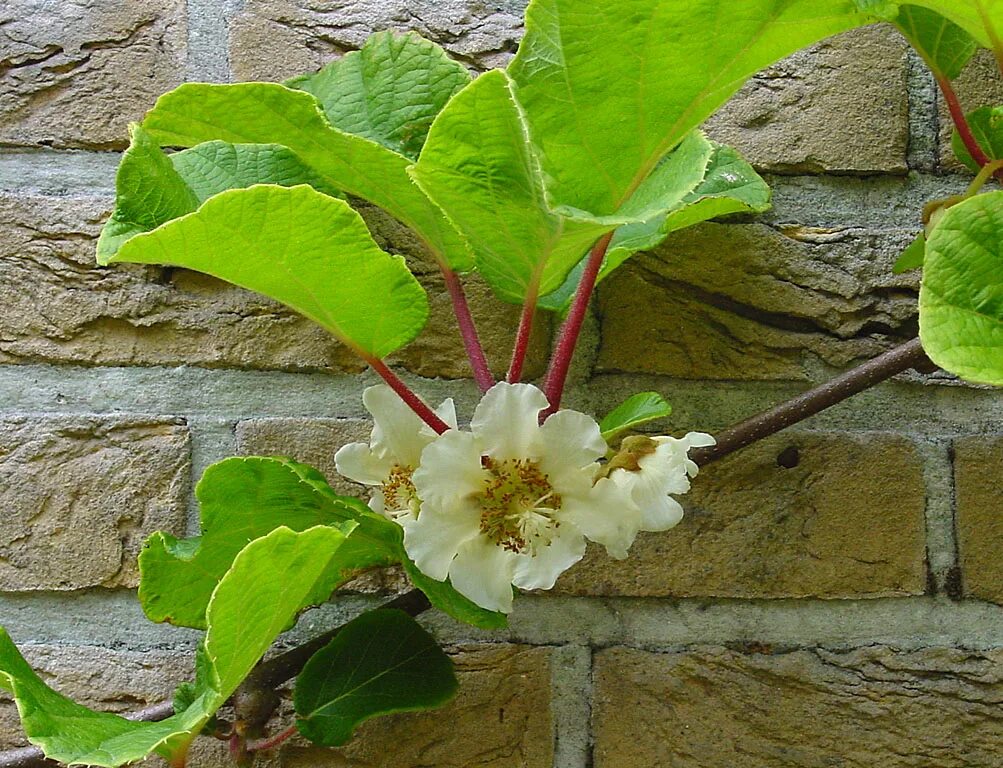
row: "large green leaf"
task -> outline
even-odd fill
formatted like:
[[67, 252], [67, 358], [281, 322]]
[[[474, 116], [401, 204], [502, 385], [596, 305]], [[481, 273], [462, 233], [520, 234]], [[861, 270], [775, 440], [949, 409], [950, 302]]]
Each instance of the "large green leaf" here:
[[[758, 213], [769, 209], [771, 193], [767, 184], [733, 148], [707, 140], [700, 131], [695, 131], [660, 164], [660, 168], [670, 164], [678, 153], [686, 150], [688, 144], [702, 142], [712, 149], [702, 179], [696, 186], [674, 202], [668, 199], [669, 209], [643, 222], [625, 224], [616, 230], [598, 275], [597, 282], [606, 278], [636, 252], [653, 248], [663, 241], [670, 233], [717, 217], [739, 213]], [[563, 313], [569, 308], [584, 267], [584, 258], [570, 273], [560, 288], [540, 300], [539, 307]]]
[[[967, 119], [975, 139], [990, 161], [1003, 159], [1003, 107], [982, 107], [969, 114]], [[957, 158], [968, 168], [977, 174], [982, 168], [974, 159], [961, 139], [956, 128], [952, 136], [952, 148]]]
[[191, 83], [182, 86], [160, 97], [143, 122], [143, 127], [163, 146], [191, 147], [206, 141], [221, 140], [236, 143], [274, 143], [288, 147], [306, 164], [336, 188], [374, 203], [414, 230], [436, 256], [458, 271], [469, 269], [472, 264], [469, 249], [438, 208], [413, 184], [406, 171], [412, 160], [374, 141], [339, 130], [330, 125], [315, 97], [308, 93], [273, 83], [249, 83], [226, 85]]
[[124, 154], [117, 173], [116, 184], [117, 193], [115, 209], [102, 230], [97, 247], [98, 262], [106, 263], [126, 240], [194, 211], [208, 198], [223, 191], [264, 183], [288, 186], [308, 184], [328, 194], [337, 196], [338, 192], [307, 167], [287, 148], [272, 144], [231, 144], [219, 141], [208, 142], [189, 150], [166, 155], [139, 125], [131, 125], [131, 145]]
[[330, 563], [345, 540], [343, 532], [331, 527], [315, 527], [299, 534], [283, 527], [245, 546], [217, 587], [208, 608], [208, 630], [200, 652], [202, 660], [194, 688], [189, 689], [185, 698], [191, 702], [187, 709], [160, 723], [140, 723], [107, 713], [94, 712], [53, 691], [29, 667], [7, 634], [0, 628], [0, 686], [14, 695], [27, 737], [50, 758], [60, 762], [112, 767], [140, 760], [152, 751], [180, 764], [191, 741], [265, 653], [280, 633], [331, 579]]
[[138, 558], [141, 574], [139, 597], [150, 620], [197, 628], [206, 627], [206, 609], [213, 591], [247, 542], [260, 538], [281, 525], [298, 532], [318, 525], [356, 527], [331, 563], [341, 581], [351, 577], [357, 570], [399, 562], [398, 535], [395, 524], [373, 513], [356, 499], [336, 495], [316, 470], [282, 458], [230, 458], [208, 467], [195, 490], [200, 505], [201, 537], [179, 540], [163, 531], [151, 534]]
[[510, 71], [529, 124], [531, 141], [538, 147], [551, 202], [601, 215], [613, 214], [626, 202], [663, 156], [726, 101], [753, 73], [808, 44], [869, 21], [851, 0], [567, 0], [532, 0], [527, 11], [526, 33]]
[[658, 392], [644, 392], [633, 395], [607, 414], [600, 422], [600, 428], [603, 439], [608, 443], [625, 431], [632, 429], [654, 420], [666, 417], [671, 414], [672, 408]]
[[972, 198], [948, 209], [927, 240], [920, 297], [920, 335], [925, 351], [937, 365], [969, 381], [1003, 385], [1003, 192], [993, 192]]
[[358, 724], [369, 718], [400, 712], [425, 710], [443, 705], [455, 695], [457, 682], [451, 661], [434, 640], [413, 618], [398, 610], [379, 610], [363, 614], [343, 627], [332, 642], [312, 657], [297, 678], [294, 696], [298, 730], [311, 741], [326, 746], [338, 746], [347, 742]]
[[285, 85], [312, 93], [318, 99], [331, 125], [344, 132], [373, 140], [404, 156], [416, 160], [434, 117], [455, 93], [470, 82], [471, 76], [463, 65], [451, 59], [441, 47], [413, 33], [398, 35], [391, 32], [381, 32], [371, 36], [359, 51], [351, 52], [315, 73], [291, 79]]
[[209, 199], [195, 212], [127, 241], [109, 261], [176, 265], [200, 271], [277, 299], [319, 324], [363, 357], [384, 357], [415, 338], [428, 318], [428, 303], [424, 291], [399, 257], [391, 256], [377, 246], [360, 216], [345, 203], [304, 185], [290, 188], [259, 184], [250, 188], [224, 192]]
[[940, 14], [961, 27], [981, 45], [987, 48], [992, 48], [1003, 32], [1003, 0], [911, 0], [907, 3], [894, 2], [890, 0], [857, 0], [858, 5], [866, 12], [894, 21], [899, 10], [906, 5], [921, 6]]
[[936, 76], [952, 80], [957, 78], [977, 50], [979, 44], [963, 29], [938, 13], [927, 8], [911, 5], [903, 5], [894, 21], [897, 27], [921, 56]]

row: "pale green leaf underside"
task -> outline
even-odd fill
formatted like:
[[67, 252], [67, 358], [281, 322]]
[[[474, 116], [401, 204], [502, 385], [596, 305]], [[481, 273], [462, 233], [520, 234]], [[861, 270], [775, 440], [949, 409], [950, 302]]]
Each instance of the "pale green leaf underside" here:
[[935, 363], [948, 371], [973, 382], [1003, 385], [1003, 192], [994, 192], [976, 197], [954, 206], [947, 211], [927, 240], [920, 297], [920, 335], [925, 351]]
[[[260, 538], [281, 525], [298, 532], [319, 525], [338, 527], [346, 523], [359, 523], [332, 563], [343, 580], [352, 576], [356, 570], [397, 563], [396, 535], [390, 522], [373, 514], [368, 508], [356, 499], [336, 495], [313, 469], [282, 458], [247, 457], [226, 459], [207, 468], [196, 489], [201, 518], [201, 537], [179, 540], [165, 532], [154, 532], [146, 542], [139, 558], [141, 576], [139, 597], [148, 619], [196, 628], [206, 628], [205, 612], [214, 589], [246, 542]], [[330, 595], [318, 595], [318, 603]]]
[[338, 746], [348, 742], [356, 726], [368, 718], [400, 712], [425, 710], [443, 705], [455, 695], [457, 682], [451, 661], [427, 632], [408, 615], [398, 610], [379, 610], [363, 614], [342, 628], [333, 641], [310, 659], [297, 679], [294, 695], [298, 730], [312, 742], [327, 746]]
[[[990, 161], [1003, 159], [1003, 107], [992, 107], [986, 106], [975, 110], [968, 115], [967, 119], [975, 139]], [[964, 165], [976, 174], [982, 168], [974, 159], [961, 139], [956, 128], [952, 136], [952, 148], [956, 156]]]
[[934, 74], [952, 80], [957, 78], [977, 49], [979, 44], [966, 31], [948, 19], [930, 9], [912, 5], [903, 5], [895, 21], [895, 25], [922, 57]]
[[389, 32], [381, 32], [371, 36], [359, 51], [351, 52], [315, 73], [291, 79], [285, 85], [312, 93], [320, 103], [331, 125], [342, 131], [378, 142], [393, 151], [412, 159], [417, 159], [433, 119], [455, 93], [471, 80], [470, 74], [463, 65], [450, 59], [441, 47], [413, 33], [399, 35]]
[[307, 186], [287, 188], [270, 185], [258, 185], [251, 188], [224, 192], [209, 199], [195, 212], [127, 241], [110, 261], [174, 265], [199, 271], [276, 299], [321, 325], [344, 343], [364, 356], [384, 357], [415, 338], [427, 320], [428, 304], [426, 294], [399, 257], [388, 255], [377, 246], [360, 216], [341, 200], [323, 194]]
[[617, 0], [533, 0], [527, 10], [526, 35], [509, 70], [516, 84], [516, 96], [525, 110], [533, 143], [539, 147], [551, 205], [568, 206], [602, 216], [616, 212], [655, 167], [659, 159], [716, 110], [755, 72], [795, 51], [825, 37], [865, 23], [871, 18], [857, 10], [852, 0]]
[[1003, 0], [909, 0], [909, 3], [883, 3], [887, 6], [894, 6], [912, 5], [924, 7], [940, 14], [961, 27], [984, 47], [993, 48], [993, 37], [998, 38], [1003, 32]]
[[106, 263], [128, 239], [192, 212], [210, 197], [226, 190], [242, 188], [261, 183], [289, 186], [308, 184], [325, 193], [338, 197], [339, 192], [305, 166], [290, 149], [274, 144], [231, 144], [219, 141], [208, 142], [188, 150], [166, 155], [140, 126], [132, 125], [132, 144], [124, 154], [117, 173], [115, 209], [102, 230], [97, 247], [98, 263]]
[[615, 408], [602, 419], [599, 426], [604, 440], [608, 443], [624, 431], [635, 428], [651, 421], [666, 417], [671, 414], [672, 408], [658, 392], [644, 392], [633, 395]]
[[471, 255], [463, 240], [438, 209], [411, 181], [406, 170], [412, 160], [374, 141], [333, 128], [326, 119], [317, 100], [310, 94], [274, 83], [249, 83], [226, 85], [189, 83], [162, 96], [143, 121], [143, 127], [163, 146], [191, 147], [206, 141], [219, 140], [235, 143], [275, 143], [288, 147], [308, 166], [334, 187], [379, 206], [416, 232], [436, 256], [459, 272], [472, 267]]

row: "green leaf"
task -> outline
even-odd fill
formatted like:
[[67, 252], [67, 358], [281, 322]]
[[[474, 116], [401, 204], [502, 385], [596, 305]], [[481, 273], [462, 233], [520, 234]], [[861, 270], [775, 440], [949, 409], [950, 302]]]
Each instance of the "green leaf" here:
[[258, 182], [289, 186], [306, 183], [334, 197], [340, 194], [309, 169], [288, 149], [279, 145], [255, 144], [229, 144], [218, 140], [167, 156], [140, 126], [135, 124], [130, 127], [132, 141], [118, 169], [116, 183], [117, 193], [115, 209], [102, 231], [97, 248], [98, 263], [106, 263], [128, 239], [192, 212], [209, 197], [226, 190], [248, 187]]
[[903, 5], [900, 10], [895, 23], [897, 27], [921, 56], [935, 75], [950, 80], [957, 78], [977, 50], [978, 44], [967, 32], [956, 24], [930, 9], [911, 5]]
[[525, 37], [509, 70], [516, 84], [516, 97], [524, 109], [532, 142], [539, 150], [551, 204], [579, 209], [599, 216], [613, 214], [626, 202], [663, 156], [724, 103], [754, 72], [819, 39], [870, 21], [850, 0], [616, 0], [532, 0], [527, 11]]
[[138, 558], [141, 574], [139, 597], [147, 617], [154, 621], [205, 629], [206, 609], [214, 589], [247, 542], [260, 538], [281, 525], [298, 532], [319, 525], [343, 527], [346, 533], [356, 526], [332, 563], [340, 581], [351, 577], [358, 570], [399, 562], [397, 525], [375, 514], [355, 498], [337, 496], [315, 469], [284, 459], [254, 457], [226, 459], [207, 468], [195, 490], [200, 506], [202, 536], [181, 541], [163, 531], [151, 534]]
[[601, 421], [599, 426], [604, 440], [608, 443], [622, 433], [654, 420], [666, 417], [671, 414], [672, 408], [658, 392], [644, 392], [633, 395], [607, 414]]
[[426, 710], [441, 706], [453, 698], [458, 686], [452, 663], [435, 641], [415, 620], [400, 610], [378, 610], [361, 615], [343, 627], [332, 642], [312, 657], [297, 678], [294, 696], [298, 730], [311, 741], [326, 746], [340, 746], [349, 740], [356, 726], [368, 718], [400, 712]]
[[459, 593], [454, 589], [448, 579], [444, 581], [437, 581], [425, 575], [417, 567], [404, 553], [401, 559], [404, 569], [413, 585], [424, 593], [432, 605], [458, 621], [483, 629], [501, 629], [507, 627], [507, 614], [486, 610]]
[[455, 93], [470, 82], [471, 76], [463, 65], [450, 59], [441, 47], [413, 33], [398, 35], [388, 32], [381, 32], [371, 36], [359, 51], [351, 52], [315, 73], [294, 78], [286, 82], [287, 86], [309, 92], [319, 101], [331, 125], [344, 132], [369, 139], [411, 159], [417, 159], [433, 119]]
[[1003, 0], [911, 0], [907, 3], [894, 3], [883, 0], [857, 0], [858, 4], [879, 6], [870, 11], [881, 13], [883, 18], [890, 19], [894, 10], [892, 6], [896, 6], [900, 9], [907, 5], [923, 7], [938, 13], [961, 27], [983, 47], [992, 48], [1003, 32]]
[[967, 380], [1003, 386], [1003, 192], [993, 192], [974, 197], [949, 209], [928, 237], [919, 302], [920, 316], [920, 337], [925, 351], [938, 366]]
[[[1003, 107], [982, 107], [970, 113], [967, 117], [968, 122], [977, 143], [983, 150], [990, 161], [1003, 159]], [[976, 173], [981, 170], [981, 166], [977, 163], [968, 151], [957, 130], [953, 129], [952, 146], [955, 156], [969, 169]]]
[[[771, 193], [767, 184], [743, 158], [731, 147], [709, 141], [697, 130], [662, 162], [664, 166], [689, 143], [698, 139], [710, 145], [712, 151], [701, 181], [664, 212], [644, 222], [625, 224], [616, 230], [598, 275], [597, 284], [606, 278], [636, 252], [653, 248], [663, 241], [670, 233], [713, 218], [738, 213], [758, 213], [769, 209]], [[562, 313], [568, 311], [585, 264], [584, 258], [570, 273], [560, 288], [540, 300], [539, 307]]]
[[258, 185], [251, 188], [224, 192], [209, 199], [195, 212], [131, 239], [108, 261], [166, 264], [197, 270], [274, 298], [316, 322], [363, 357], [382, 358], [412, 340], [426, 323], [429, 307], [424, 291], [399, 257], [391, 256], [377, 247], [361, 217], [344, 202], [305, 186], [287, 188], [271, 185]]
[[892, 270], [893, 274], [900, 274], [923, 266], [925, 256], [926, 244], [925, 233], [920, 233], [908, 247], [902, 253], [893, 266]]
[[163, 146], [193, 146], [213, 139], [237, 143], [275, 143], [289, 148], [307, 165], [334, 187], [379, 206], [416, 232], [434, 255], [460, 272], [471, 268], [472, 260], [468, 247], [439, 209], [412, 182], [405, 169], [412, 163], [409, 158], [367, 138], [346, 133], [331, 126], [312, 94], [273, 83], [247, 83], [227, 85], [188, 83], [162, 96], [143, 121], [143, 127]]

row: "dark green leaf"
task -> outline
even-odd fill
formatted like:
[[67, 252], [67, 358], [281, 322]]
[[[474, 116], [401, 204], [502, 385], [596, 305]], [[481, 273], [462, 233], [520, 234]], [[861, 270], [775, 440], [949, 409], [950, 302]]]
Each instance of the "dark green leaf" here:
[[953, 80], [960, 74], [978, 48], [977, 42], [963, 29], [934, 11], [919, 6], [903, 5], [895, 22], [897, 27], [921, 56], [936, 76]]
[[437, 581], [423, 574], [404, 553], [401, 558], [406, 573], [414, 586], [421, 590], [428, 598], [432, 605], [458, 621], [483, 629], [501, 629], [507, 627], [507, 614], [491, 611], [477, 605], [454, 589], [448, 579], [444, 581]]
[[[1003, 107], [983, 107], [974, 111], [967, 116], [967, 120], [976, 141], [990, 161], [1003, 159]], [[952, 137], [952, 148], [957, 158], [968, 168], [977, 174], [981, 168], [968, 151], [956, 128]]]
[[924, 261], [926, 246], [926, 241], [924, 233], [920, 233], [916, 238], [906, 249], [900, 256], [894, 265], [892, 270], [894, 274], [900, 274], [910, 270], [922, 267]]

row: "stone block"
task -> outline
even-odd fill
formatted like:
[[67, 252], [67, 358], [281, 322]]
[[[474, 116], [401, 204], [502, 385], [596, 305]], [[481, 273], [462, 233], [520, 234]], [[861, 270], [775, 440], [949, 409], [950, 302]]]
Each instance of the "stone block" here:
[[0, 143], [64, 147], [117, 148], [128, 145], [127, 124], [140, 119], [160, 95], [183, 81], [187, 38], [186, 5], [182, 0], [77, 0], [73, 2], [52, 2], [48, 0], [6, 0], [0, 10]]
[[[673, 234], [652, 253], [638, 254], [600, 287], [598, 304], [601, 321], [601, 343], [597, 364], [598, 371], [654, 373], [693, 379], [774, 380], [805, 378], [806, 353], [832, 366], [844, 367], [856, 360], [867, 359], [915, 335], [918, 274], [892, 275], [891, 267], [915, 234], [910, 231], [873, 232], [857, 229], [827, 229], [791, 226], [776, 230], [761, 224], [704, 224]], [[636, 315], [643, 307], [645, 323], [637, 324]]]
[[[1003, 106], [1003, 80], [996, 62], [991, 52], [987, 50], [979, 50], [953, 85], [963, 109], [967, 113], [984, 106]], [[940, 119], [940, 143], [941, 165], [945, 169], [973, 175], [955, 158], [951, 143], [954, 125], [942, 94], [938, 92]]]
[[0, 590], [13, 591], [82, 589], [95, 586], [132, 587], [138, 583], [136, 557], [144, 538], [157, 529], [183, 533], [189, 492], [190, 452], [188, 429], [181, 420], [110, 417], [7, 417], [0, 418], [0, 533]]
[[555, 589], [577, 595], [675, 597], [782, 598], [792, 597], [857, 598], [923, 594], [925, 586], [925, 491], [921, 458], [915, 446], [902, 437], [882, 434], [851, 435], [806, 433], [780, 434], [706, 467], [694, 481], [690, 494], [681, 498], [687, 513], [677, 527], [667, 532], [641, 534], [625, 561], [612, 560], [600, 547], [592, 547], [584, 560], [562, 576]]
[[934, 647], [905, 652], [884, 646], [835, 651], [819, 649], [746, 653], [712, 646], [665, 654], [622, 648], [600, 651], [596, 658], [596, 684], [593, 717], [596, 768], [818, 768], [822, 766], [902, 768], [964, 768], [995, 765], [1003, 745], [1003, 721], [998, 714], [1003, 698], [1003, 652]]
[[711, 138], [736, 147], [756, 168], [783, 173], [904, 173], [909, 142], [906, 43], [891, 26], [876, 26], [841, 34], [793, 55], [755, 75], [726, 106], [705, 124]]
[[378, 2], [347, 2], [339, 0], [246, 0], [231, 29], [230, 61], [236, 80], [280, 80], [317, 69], [343, 53], [359, 48], [374, 31], [389, 30], [403, 32], [414, 31], [442, 45], [459, 61], [481, 70], [506, 64], [522, 36], [522, 16], [526, 4], [524, 0], [504, 0], [488, 4], [473, 0], [382, 0]]
[[956, 523], [964, 595], [1003, 604], [1003, 486], [1000, 479], [1000, 469], [1003, 465], [1003, 436], [987, 438], [970, 437], [959, 440], [955, 446], [954, 469], [955, 473]]

